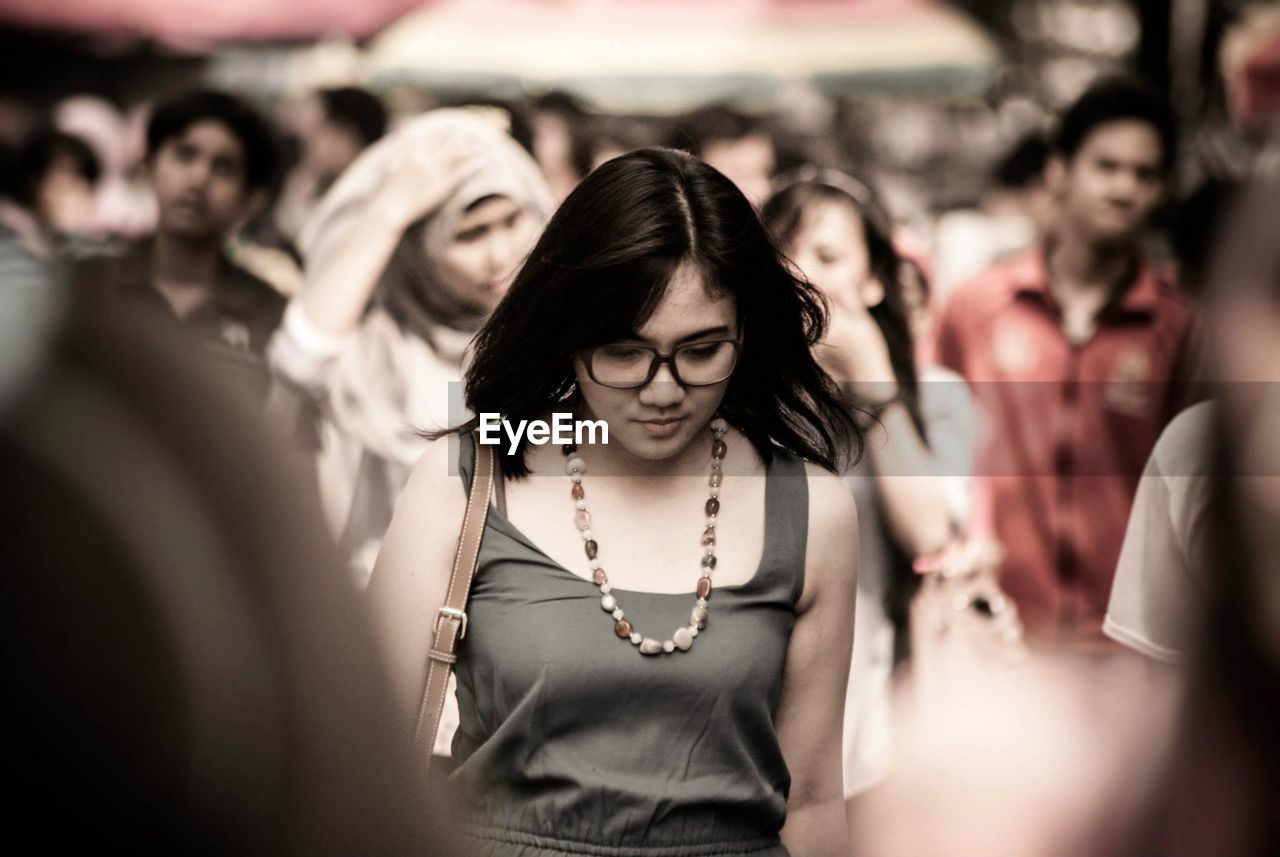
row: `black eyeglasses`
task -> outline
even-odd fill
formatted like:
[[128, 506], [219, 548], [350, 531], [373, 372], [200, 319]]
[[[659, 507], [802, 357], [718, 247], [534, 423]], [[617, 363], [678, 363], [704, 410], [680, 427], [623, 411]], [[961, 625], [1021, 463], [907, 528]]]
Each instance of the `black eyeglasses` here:
[[596, 347], [585, 352], [584, 361], [589, 377], [598, 384], [615, 389], [632, 389], [646, 386], [652, 381], [661, 365], [668, 364], [675, 381], [682, 386], [691, 387], [708, 386], [723, 382], [732, 375], [739, 356], [740, 343], [732, 338], [694, 342], [679, 346], [669, 355], [662, 355], [654, 348], [646, 345], [614, 344]]

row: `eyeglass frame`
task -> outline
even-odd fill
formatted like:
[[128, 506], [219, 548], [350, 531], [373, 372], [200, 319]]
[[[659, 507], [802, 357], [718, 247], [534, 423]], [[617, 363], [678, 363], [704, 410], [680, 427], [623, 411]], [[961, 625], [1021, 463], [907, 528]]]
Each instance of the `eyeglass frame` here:
[[[662, 365], [667, 364], [676, 383], [683, 387], [692, 387], [696, 388], [712, 386], [728, 381], [736, 369], [741, 356], [742, 342], [741, 338], [722, 338], [691, 342], [676, 346], [670, 354], [664, 355], [653, 346], [638, 344], [626, 346], [649, 351], [652, 353], [649, 369], [644, 380], [639, 383], [619, 386], [600, 381], [595, 374], [592, 357], [597, 350], [614, 344], [607, 343], [587, 349], [582, 352], [584, 356], [583, 362], [589, 378], [596, 384], [610, 389], [625, 390], [640, 389], [651, 383]], [[700, 383], [688, 383], [681, 378], [675, 359], [682, 350], [726, 342], [733, 346], [733, 363], [725, 377], [715, 381]]]

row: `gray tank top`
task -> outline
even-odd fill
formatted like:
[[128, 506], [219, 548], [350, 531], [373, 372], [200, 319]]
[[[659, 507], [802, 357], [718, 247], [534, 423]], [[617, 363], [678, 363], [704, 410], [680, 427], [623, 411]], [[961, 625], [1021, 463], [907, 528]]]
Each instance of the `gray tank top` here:
[[[778, 449], [767, 469], [765, 545], [760, 566], [748, 583], [715, 589], [707, 628], [689, 652], [648, 657], [615, 636], [596, 586], [550, 559], [495, 508], [490, 509], [468, 607], [469, 623], [456, 668], [460, 722], [452, 750], [459, 765], [451, 777], [469, 812], [467, 828], [481, 854], [526, 857], [579, 854], [673, 857], [720, 854], [787, 855], [777, 836], [784, 822], [790, 779], [774, 727], [786, 651], [803, 582], [809, 495], [802, 461]], [[687, 623], [694, 595], [617, 591], [628, 612], [646, 627], [672, 629]], [[463, 437], [458, 464], [468, 490], [472, 473], [472, 440]], [[690, 522], [690, 557], [696, 556], [702, 523]], [[565, 515], [573, 514], [565, 478]]]

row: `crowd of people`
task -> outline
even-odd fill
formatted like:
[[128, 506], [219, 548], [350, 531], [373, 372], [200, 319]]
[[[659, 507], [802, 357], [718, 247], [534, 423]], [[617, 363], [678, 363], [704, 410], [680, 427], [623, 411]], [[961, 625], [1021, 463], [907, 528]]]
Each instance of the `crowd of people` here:
[[[934, 235], [912, 234], [886, 205], [874, 165], [812, 158], [766, 119], [717, 105], [659, 123], [598, 115], [563, 92], [519, 104], [480, 98], [402, 118], [362, 88], [322, 89], [284, 121], [234, 93], [197, 89], [155, 104], [133, 129], [118, 115], [110, 148], [73, 119], [108, 107], [55, 110], [5, 155], [0, 222], [0, 330], [12, 331], [0, 377], [10, 455], [34, 425], [20, 419], [55, 381], [31, 354], [92, 326], [181, 332], [176, 348], [263, 417], [236, 421], [246, 447], [269, 435], [303, 461], [293, 484], [336, 562], [318, 562], [321, 601], [341, 579], [387, 675], [387, 717], [410, 733], [443, 633], [459, 637], [454, 678], [433, 750], [440, 783], [463, 805], [469, 842], [491, 855], [923, 853], [1253, 855], [1280, 849], [1277, 730], [1265, 714], [1280, 671], [1275, 420], [1275, 242], [1258, 231], [1276, 206], [1263, 175], [1242, 219], [1218, 205], [1193, 234], [1155, 226], [1176, 191], [1181, 126], [1172, 105], [1139, 81], [1108, 77], [1087, 89], [1046, 133], [1028, 136], [1001, 158], [980, 207], [940, 215]], [[465, 618], [443, 611], [469, 493], [478, 487], [477, 414], [536, 420], [559, 410], [610, 425], [608, 444], [497, 450], [495, 506], [488, 514]], [[128, 134], [142, 141], [133, 167], [120, 166]], [[1227, 264], [1205, 263], [1217, 241], [1232, 249]], [[130, 396], [173, 389], [169, 378]]]

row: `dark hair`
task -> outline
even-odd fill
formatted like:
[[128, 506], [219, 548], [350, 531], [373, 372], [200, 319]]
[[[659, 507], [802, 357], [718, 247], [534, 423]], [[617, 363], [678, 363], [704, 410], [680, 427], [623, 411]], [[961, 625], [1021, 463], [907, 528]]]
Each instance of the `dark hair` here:
[[1161, 142], [1161, 168], [1166, 174], [1171, 171], [1176, 158], [1177, 138], [1177, 119], [1168, 101], [1137, 81], [1125, 76], [1107, 79], [1090, 87], [1063, 115], [1055, 144], [1056, 152], [1069, 160], [1076, 155], [1091, 133], [1101, 125], [1112, 122], [1130, 120], [1146, 123], [1156, 132]]
[[871, 184], [859, 178], [834, 171], [811, 171], [805, 171], [773, 195], [762, 208], [761, 217], [776, 242], [784, 248], [792, 241], [800, 227], [805, 213], [814, 204], [825, 201], [840, 202], [851, 206], [861, 221], [872, 272], [884, 287], [884, 300], [868, 310], [885, 339], [896, 378], [906, 405], [922, 437], [926, 434], [919, 404], [919, 392], [913, 344], [906, 305], [902, 291], [902, 261], [893, 243], [891, 217]]
[[17, 171], [15, 193], [16, 201], [25, 206], [34, 205], [40, 184], [53, 164], [58, 160], [64, 158], [71, 160], [77, 173], [90, 184], [96, 184], [102, 172], [99, 159], [90, 146], [81, 138], [58, 130], [48, 125], [36, 129], [24, 142], [17, 156]]
[[671, 147], [702, 156], [708, 146], [717, 141], [737, 141], [756, 133], [765, 133], [764, 122], [724, 105], [711, 105], [689, 113], [677, 122], [668, 143]]
[[[589, 175], [559, 207], [515, 279], [513, 286], [476, 339], [474, 359], [466, 375], [466, 402], [472, 413], [499, 412], [511, 420], [536, 418], [552, 407], [579, 399], [573, 357], [584, 349], [633, 336], [657, 307], [678, 267], [688, 262], [697, 265], [709, 290], [734, 296], [744, 336], [741, 357], [719, 410], [725, 419], [745, 434], [765, 462], [770, 460], [775, 445], [834, 470], [861, 449], [861, 436], [836, 384], [816, 363], [810, 350], [824, 332], [827, 317], [815, 289], [790, 273], [744, 195], [723, 175], [687, 153], [649, 147], [612, 159]], [[523, 447], [499, 459], [505, 474], [528, 474]], [[454, 432], [473, 430], [479, 423], [475, 417]]]
[[214, 120], [226, 126], [242, 145], [245, 156], [245, 183], [247, 189], [271, 189], [277, 181], [281, 162], [281, 149], [272, 126], [255, 108], [241, 98], [214, 90], [195, 90], [170, 100], [158, 106], [152, 116], [147, 129], [147, 158], [152, 160], [166, 142], [181, 135], [192, 125], [205, 120]]
[[[762, 208], [762, 217], [778, 244], [784, 247], [790, 243], [801, 226], [805, 212], [819, 202], [834, 202], [851, 206], [861, 221], [871, 269], [884, 288], [884, 298], [868, 311], [885, 339], [891, 363], [903, 401], [920, 436], [929, 443], [921, 408], [914, 347], [902, 285], [905, 263], [892, 242], [892, 219], [872, 185], [864, 179], [840, 172], [810, 169], [796, 173], [796, 178], [771, 197]], [[898, 631], [895, 637], [894, 663], [903, 661], [909, 654], [910, 603], [921, 584], [921, 576], [914, 573], [912, 559], [885, 527], [890, 572], [888, 589], [882, 596], [881, 606]]]
[[328, 122], [352, 132], [366, 146], [381, 138], [386, 132], [388, 121], [387, 110], [379, 98], [365, 89], [354, 87], [339, 87], [319, 90], [318, 94]]
[[570, 93], [560, 90], [552, 90], [536, 97], [530, 102], [535, 113], [555, 115], [564, 125], [570, 138], [570, 160], [578, 176], [585, 176], [592, 169], [595, 156], [595, 131], [594, 116], [584, 100]]
[[994, 182], [998, 187], [1011, 190], [1020, 190], [1028, 187], [1043, 179], [1044, 171], [1050, 152], [1049, 144], [1043, 135], [1037, 132], [1033, 132], [1026, 135], [1013, 146], [1000, 160], [993, 173]]

